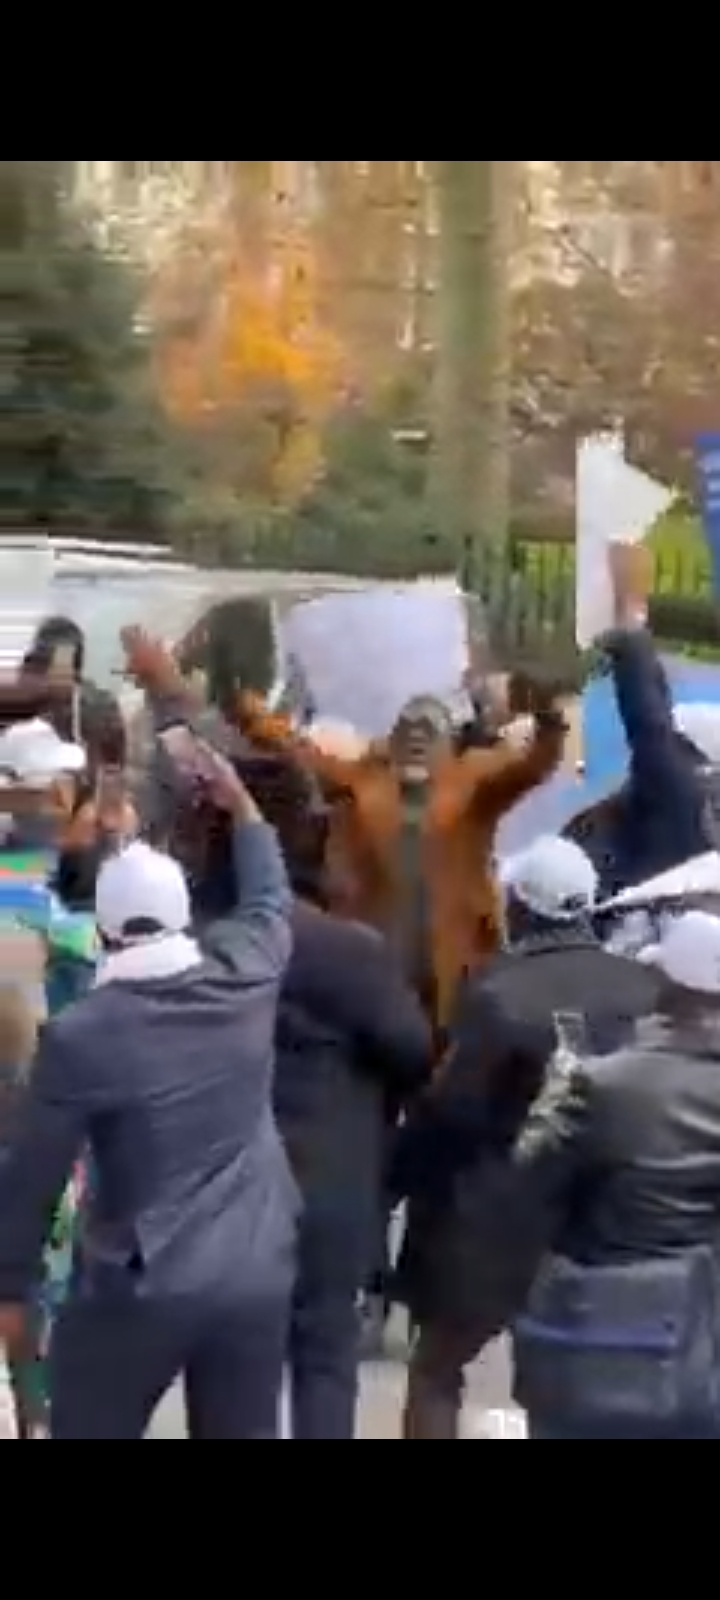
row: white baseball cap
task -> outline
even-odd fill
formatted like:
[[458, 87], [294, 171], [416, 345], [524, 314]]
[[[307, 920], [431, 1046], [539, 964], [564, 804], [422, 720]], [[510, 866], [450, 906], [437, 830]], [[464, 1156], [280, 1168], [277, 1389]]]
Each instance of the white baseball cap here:
[[655, 966], [675, 985], [699, 994], [720, 996], [720, 918], [705, 912], [696, 911], [687, 913], [673, 922], [661, 943], [645, 950], [640, 958], [644, 965]]
[[49, 722], [32, 720], [27, 722], [14, 724], [0, 734], [0, 773], [6, 785], [13, 782], [40, 788], [48, 786], [60, 777], [78, 774], [85, 770], [87, 763], [86, 753], [80, 744], [64, 742]]
[[127, 928], [139, 922], [153, 923], [164, 933], [171, 935], [183, 934], [190, 926], [192, 914], [189, 889], [185, 875], [176, 860], [138, 841], [107, 862], [100, 871], [96, 891], [96, 913], [99, 930], [109, 939], [119, 941], [127, 939]]
[[576, 844], [558, 837], [548, 837], [540, 839], [525, 852], [510, 858], [501, 869], [501, 885], [532, 912], [550, 921], [570, 922], [583, 913], [595, 908], [599, 887], [598, 875], [589, 857]]

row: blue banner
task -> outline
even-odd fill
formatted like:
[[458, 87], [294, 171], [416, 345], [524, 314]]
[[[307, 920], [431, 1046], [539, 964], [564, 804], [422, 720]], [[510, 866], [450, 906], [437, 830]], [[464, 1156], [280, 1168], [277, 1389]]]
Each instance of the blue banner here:
[[711, 551], [716, 592], [720, 595], [720, 432], [702, 434], [697, 440], [697, 454], [701, 491], [701, 503], [704, 527], [708, 544]]

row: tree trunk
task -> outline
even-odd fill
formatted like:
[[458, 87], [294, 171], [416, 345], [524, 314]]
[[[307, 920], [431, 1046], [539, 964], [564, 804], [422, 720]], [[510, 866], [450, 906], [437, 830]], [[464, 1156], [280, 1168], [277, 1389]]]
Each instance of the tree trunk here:
[[439, 529], [462, 550], [504, 540], [508, 531], [510, 499], [509, 409], [511, 376], [510, 261], [515, 194], [513, 162], [446, 161], [436, 163], [440, 232], [439, 344], [436, 390], [434, 445], [434, 496]]

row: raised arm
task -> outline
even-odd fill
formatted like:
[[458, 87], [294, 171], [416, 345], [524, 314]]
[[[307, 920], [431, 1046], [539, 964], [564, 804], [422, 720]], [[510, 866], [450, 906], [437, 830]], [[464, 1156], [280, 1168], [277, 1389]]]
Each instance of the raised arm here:
[[215, 924], [209, 931], [208, 942], [214, 954], [236, 970], [246, 983], [281, 982], [292, 950], [291, 923], [294, 901], [283, 857], [276, 833], [266, 822], [252, 797], [230, 764], [218, 759], [218, 773], [211, 796], [218, 808], [229, 814], [233, 825], [233, 847], [237, 897], [234, 914]]
[[694, 806], [697, 799], [697, 787], [691, 765], [684, 757], [676, 735], [670, 686], [653, 638], [647, 626], [647, 610], [652, 582], [652, 559], [645, 547], [613, 546], [610, 559], [615, 593], [617, 628], [604, 642], [611, 664], [618, 708], [630, 751], [635, 783], [646, 788], [654, 803], [664, 806], [687, 802]]
[[239, 723], [243, 732], [252, 744], [261, 749], [292, 752], [318, 781], [327, 793], [354, 791], [366, 760], [364, 756], [352, 759], [322, 747], [306, 735], [298, 733], [287, 716], [270, 711], [261, 696], [245, 692], [239, 699]]
[[179, 722], [187, 723], [200, 736], [222, 749], [227, 749], [228, 726], [220, 711], [208, 705], [202, 695], [186, 680], [180, 667], [170, 651], [161, 643], [150, 638], [140, 628], [129, 628], [123, 631], [122, 640], [126, 655], [128, 674], [144, 692], [154, 735]]
[[536, 710], [534, 718], [534, 734], [525, 748], [516, 749], [506, 744], [490, 750], [471, 749], [457, 759], [453, 793], [449, 800], [458, 811], [477, 809], [492, 826], [498, 824], [503, 816], [528, 794], [548, 780], [557, 770], [562, 760], [568, 728], [562, 709], [553, 704]]
[[565, 1066], [559, 1062], [551, 1064], [544, 1088], [532, 1108], [514, 1151], [514, 1167], [548, 1218], [554, 1220], [564, 1207], [581, 1172], [591, 1163], [596, 1116], [593, 1078], [587, 1068], [579, 1063], [569, 1075]]

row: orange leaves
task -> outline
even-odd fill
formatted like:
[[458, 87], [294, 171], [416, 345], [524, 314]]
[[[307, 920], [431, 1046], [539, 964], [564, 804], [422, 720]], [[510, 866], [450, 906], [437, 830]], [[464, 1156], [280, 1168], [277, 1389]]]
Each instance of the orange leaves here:
[[[205, 265], [206, 283], [200, 313], [161, 340], [158, 361], [162, 392], [170, 414], [181, 423], [205, 435], [218, 428], [227, 439], [242, 427], [245, 436], [238, 456], [247, 468], [248, 433], [255, 425], [262, 440], [262, 463], [255, 461], [249, 486], [255, 494], [263, 487], [270, 498], [292, 502], [312, 484], [322, 464], [321, 435], [323, 423], [334, 408], [345, 386], [345, 363], [342, 347], [320, 318], [317, 268], [307, 241], [284, 236], [270, 241], [260, 260], [243, 251], [236, 238], [221, 236], [209, 241]], [[177, 316], [177, 275], [172, 298]], [[187, 297], [198, 306], [195, 286]]]

